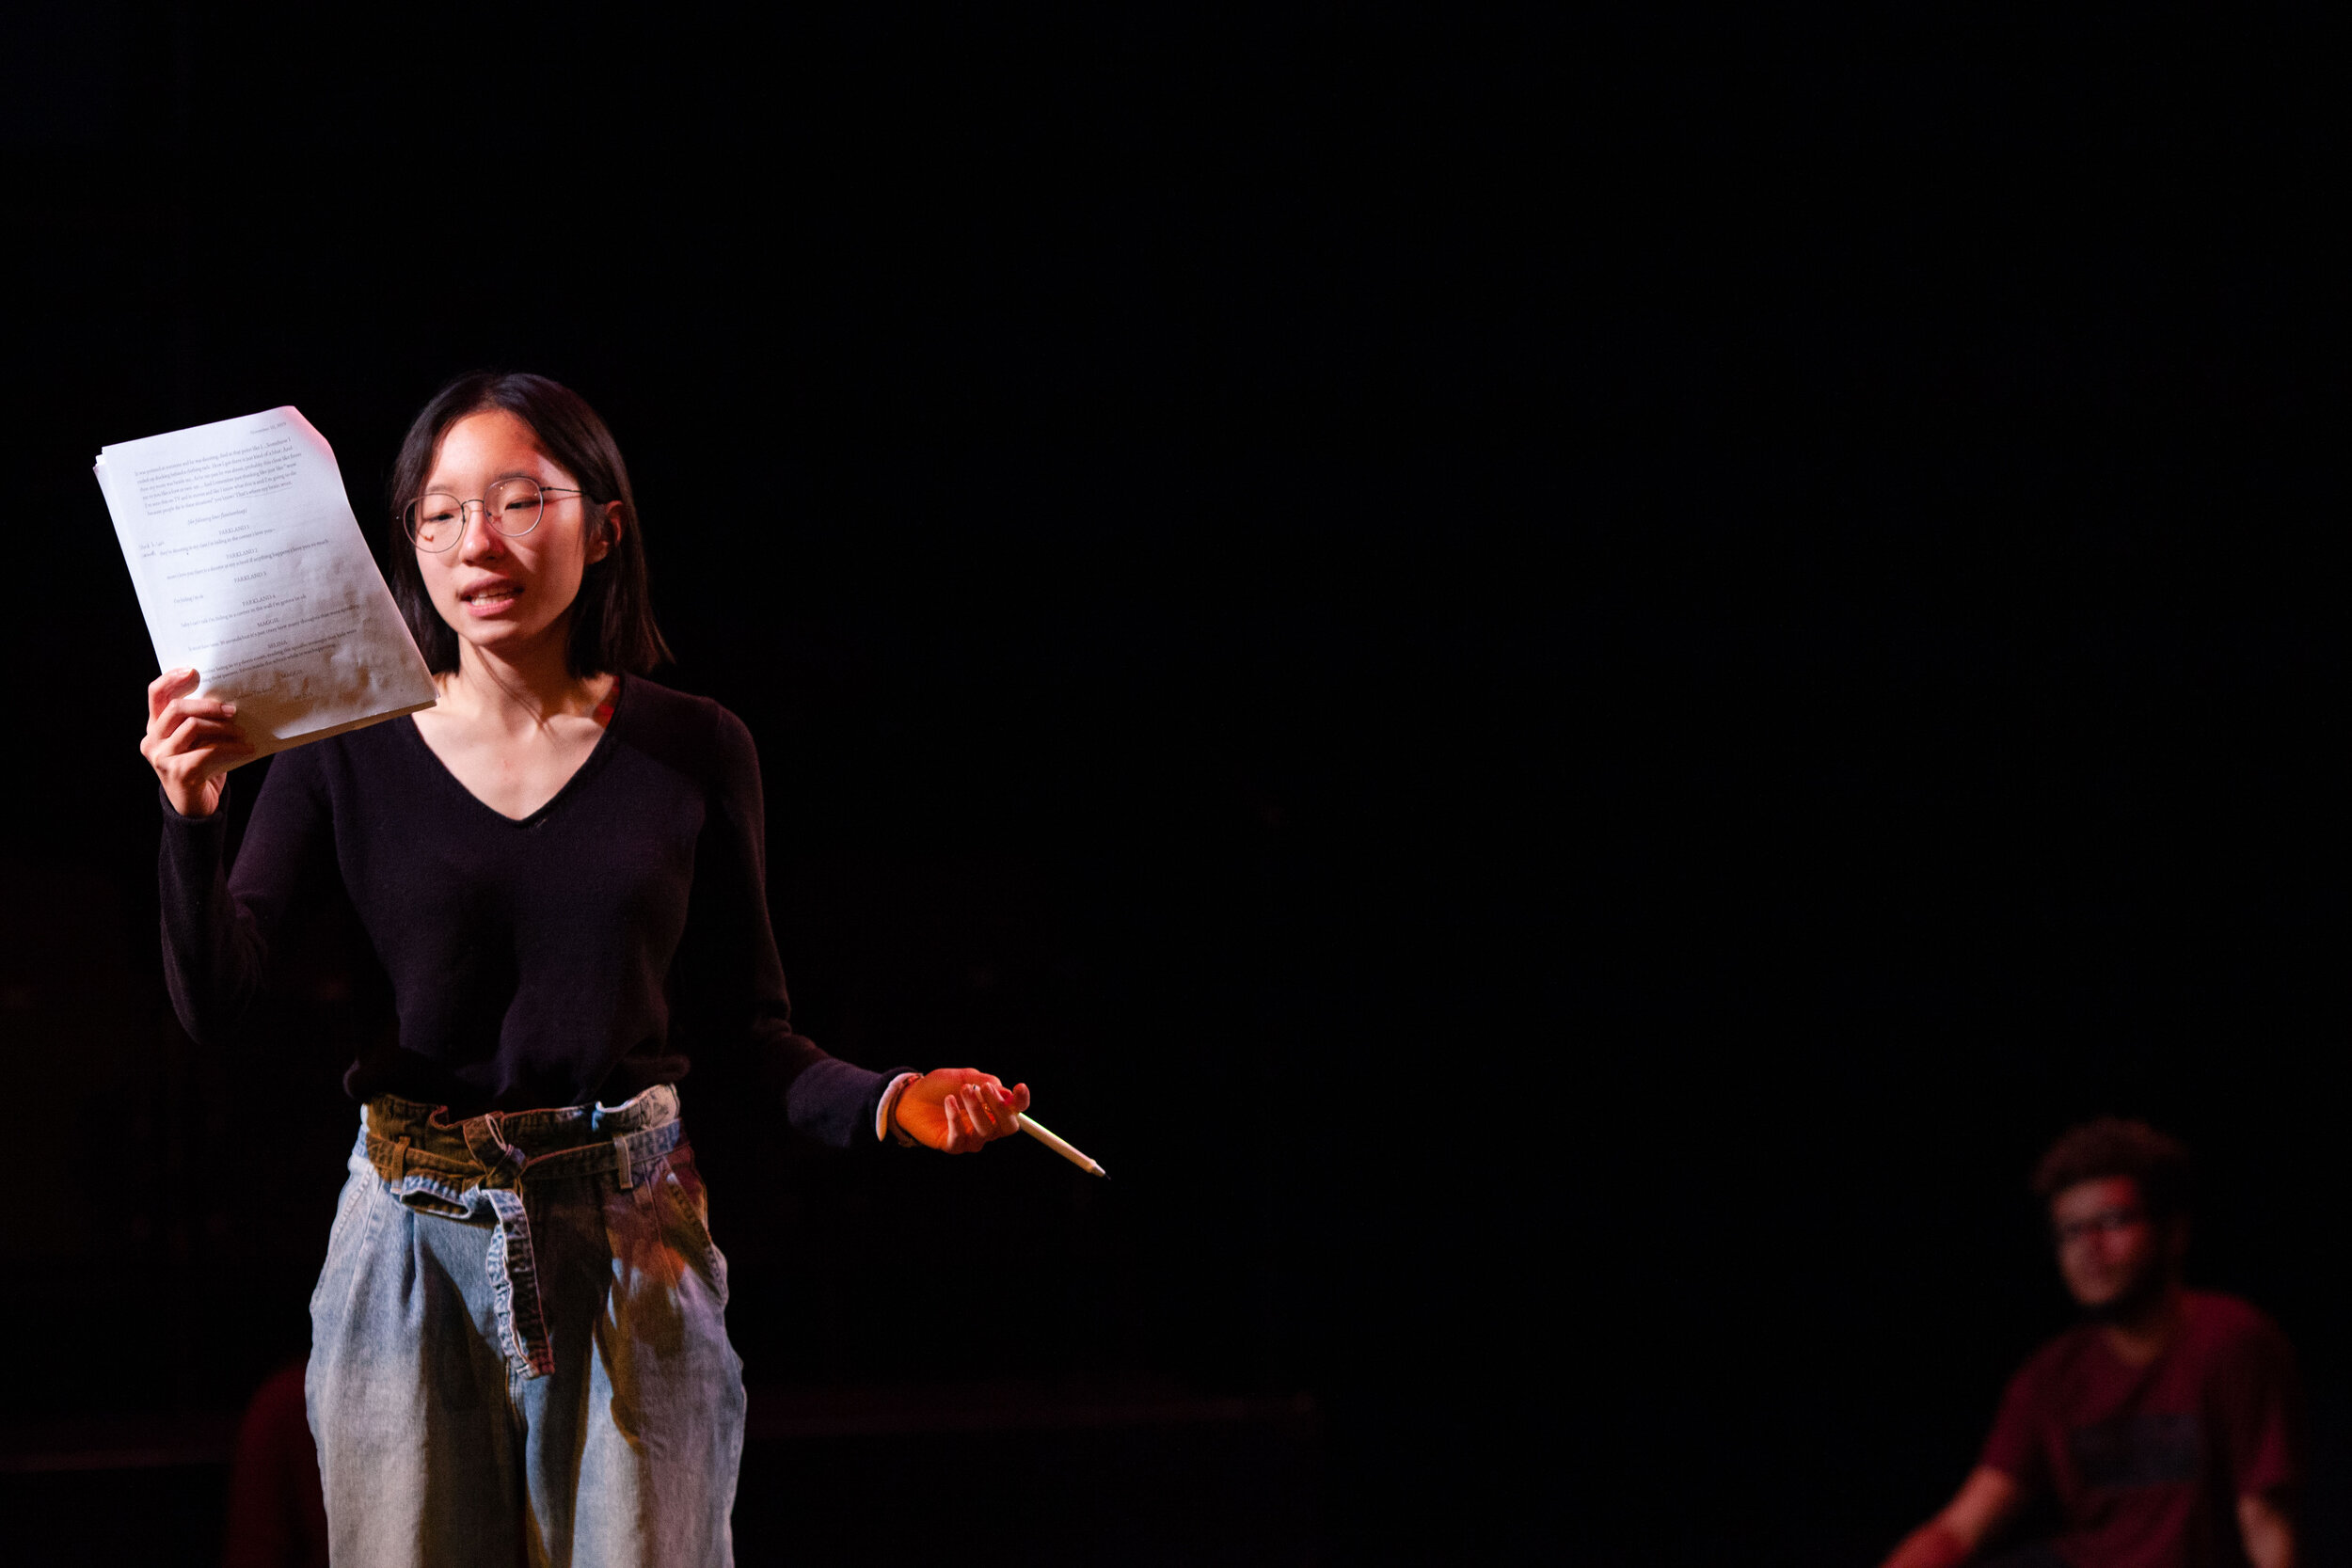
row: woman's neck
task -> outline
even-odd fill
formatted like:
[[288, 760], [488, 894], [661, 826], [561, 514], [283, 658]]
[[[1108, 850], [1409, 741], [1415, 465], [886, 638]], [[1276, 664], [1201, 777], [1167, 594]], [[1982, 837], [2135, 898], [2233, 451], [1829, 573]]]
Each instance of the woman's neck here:
[[442, 703], [465, 717], [519, 730], [534, 728], [556, 717], [590, 715], [611, 689], [611, 675], [574, 676], [568, 667], [566, 629], [560, 625], [530, 647], [508, 657], [460, 640], [458, 668], [437, 678]]

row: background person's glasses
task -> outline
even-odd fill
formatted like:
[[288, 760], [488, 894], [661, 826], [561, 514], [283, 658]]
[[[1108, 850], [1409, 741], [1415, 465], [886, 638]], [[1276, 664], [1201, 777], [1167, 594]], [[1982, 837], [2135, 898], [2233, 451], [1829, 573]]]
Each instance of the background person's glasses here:
[[401, 514], [405, 534], [417, 547], [437, 553], [453, 547], [462, 536], [469, 508], [479, 506], [487, 524], [501, 535], [513, 537], [529, 533], [540, 522], [548, 498], [583, 494], [581, 490], [544, 486], [528, 478], [509, 478], [493, 483], [485, 497], [467, 500], [446, 492], [430, 491], [407, 502]]
[[2094, 1233], [2105, 1234], [2119, 1232], [2141, 1222], [2147, 1217], [2140, 1208], [2108, 1208], [2083, 1218], [2054, 1225], [2053, 1233], [2058, 1245], [2063, 1247]]

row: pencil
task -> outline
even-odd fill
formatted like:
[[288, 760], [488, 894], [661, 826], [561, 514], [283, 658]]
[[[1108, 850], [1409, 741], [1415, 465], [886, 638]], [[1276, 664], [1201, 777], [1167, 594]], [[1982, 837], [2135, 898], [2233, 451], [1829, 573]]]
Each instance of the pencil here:
[[1020, 1129], [1069, 1161], [1092, 1174], [1107, 1180], [1107, 1172], [1091, 1159], [1043, 1126], [1025, 1115], [1017, 1115], [1015, 1119]]

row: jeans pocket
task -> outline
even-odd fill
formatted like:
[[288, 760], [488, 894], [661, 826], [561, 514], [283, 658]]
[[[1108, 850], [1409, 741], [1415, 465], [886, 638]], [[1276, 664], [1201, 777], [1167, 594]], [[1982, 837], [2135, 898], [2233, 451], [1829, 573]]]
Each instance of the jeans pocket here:
[[663, 1164], [657, 1190], [665, 1232], [674, 1249], [704, 1275], [721, 1307], [725, 1306], [728, 1297], [727, 1264], [708, 1229], [707, 1195], [689, 1151], [682, 1146]]
[[330, 1289], [336, 1281], [347, 1279], [355, 1270], [375, 1223], [378, 1206], [370, 1201], [383, 1183], [373, 1168], [356, 1160], [342, 1190], [328, 1238], [326, 1256], [309, 1307], [315, 1324], [323, 1303], [331, 1299]]

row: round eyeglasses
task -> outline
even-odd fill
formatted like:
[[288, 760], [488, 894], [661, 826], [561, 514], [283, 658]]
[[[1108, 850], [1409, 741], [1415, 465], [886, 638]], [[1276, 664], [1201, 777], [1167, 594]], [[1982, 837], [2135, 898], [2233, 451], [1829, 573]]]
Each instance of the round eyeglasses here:
[[530, 533], [541, 521], [548, 498], [585, 494], [577, 488], [547, 487], [529, 478], [509, 478], [493, 483], [483, 499], [464, 499], [447, 492], [432, 491], [414, 499], [402, 509], [401, 516], [406, 537], [419, 548], [437, 553], [453, 547], [462, 536], [470, 508], [479, 506], [488, 526], [503, 536], [516, 537]]

